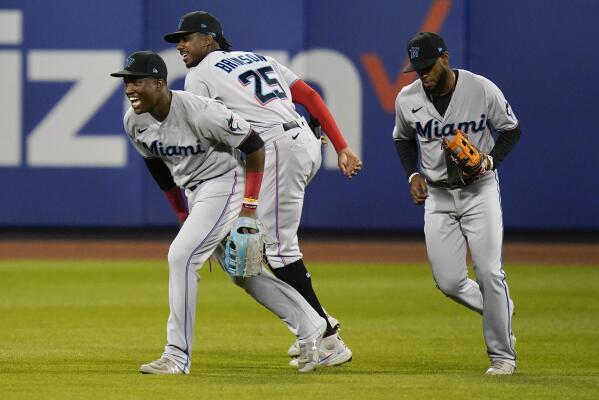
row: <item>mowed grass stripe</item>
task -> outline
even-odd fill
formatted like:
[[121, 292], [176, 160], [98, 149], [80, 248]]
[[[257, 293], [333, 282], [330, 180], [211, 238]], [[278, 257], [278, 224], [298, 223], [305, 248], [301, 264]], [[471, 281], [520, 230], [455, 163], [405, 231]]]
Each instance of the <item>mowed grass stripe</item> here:
[[327, 310], [342, 321], [342, 336], [354, 352], [354, 362], [337, 368], [323, 368], [311, 374], [301, 375], [287, 365], [286, 350], [293, 338], [282, 323], [230, 282], [218, 267], [202, 268], [192, 372], [190, 376], [144, 376], [137, 373], [138, 365], [159, 357], [165, 341], [165, 325], [168, 314], [166, 264], [162, 262], [121, 261], [117, 262], [1, 261], [0, 268], [0, 398], [4, 399], [152, 399], [156, 398], [233, 399], [283, 398], [288, 399], [484, 399], [537, 399], [545, 398], [590, 399], [599, 397], [599, 340], [599, 267], [567, 265], [561, 266], [511, 265], [505, 266], [517, 314], [514, 320], [519, 362], [517, 375], [510, 377], [484, 377], [487, 364], [479, 316], [444, 297], [435, 287], [427, 265], [337, 264], [308, 264], [317, 290]]

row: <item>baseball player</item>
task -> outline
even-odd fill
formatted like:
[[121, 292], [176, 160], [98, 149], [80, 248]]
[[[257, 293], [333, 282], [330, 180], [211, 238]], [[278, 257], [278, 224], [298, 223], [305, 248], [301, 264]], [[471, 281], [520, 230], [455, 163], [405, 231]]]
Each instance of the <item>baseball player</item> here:
[[[196, 11], [183, 16], [176, 32], [164, 35], [167, 42], [176, 44], [184, 62], [189, 69], [185, 82], [185, 91], [220, 100], [250, 123], [265, 143], [266, 158], [264, 179], [260, 195], [261, 203], [258, 213], [266, 231], [276, 240], [265, 249], [270, 267], [275, 275], [295, 288], [328, 323], [321, 346], [321, 365], [340, 365], [351, 360], [353, 354], [337, 334], [338, 323], [324, 311], [315, 293], [299, 247], [297, 233], [301, 215], [305, 189], [321, 165], [321, 142], [311, 131], [305, 120], [295, 110], [294, 102], [302, 105], [318, 120], [337, 151], [339, 168], [348, 179], [354, 176], [361, 170], [362, 162], [347, 145], [332, 116], [319, 94], [287, 68], [271, 58], [251, 52], [231, 51], [231, 46], [223, 34], [221, 25], [215, 17], [206, 12]], [[298, 356], [297, 342], [288, 349], [289, 356]]]
[[[151, 374], [187, 374], [190, 370], [197, 293], [199, 277], [196, 272], [217, 248], [236, 222], [238, 216], [255, 219], [264, 165], [264, 143], [246, 121], [225, 107], [220, 101], [199, 97], [184, 91], [170, 91], [167, 87], [167, 70], [164, 62], [155, 52], [143, 51], [134, 53], [127, 58], [124, 69], [110, 75], [124, 78], [124, 91], [132, 106], [124, 116], [125, 129], [136, 150], [143, 156], [150, 171], [173, 204], [182, 225], [168, 252], [170, 313], [167, 324], [167, 344], [160, 359], [141, 366], [139, 372]], [[293, 288], [266, 272], [250, 278], [238, 278], [233, 281], [248, 292], [252, 297], [286, 322], [301, 344], [299, 370], [304, 373], [313, 370], [318, 362], [318, 346], [326, 326], [325, 322]], [[189, 206], [188, 212], [178, 186], [185, 189]], [[245, 166], [241, 159], [240, 150], [245, 156]]]
[[[396, 99], [396, 118], [393, 136], [398, 154], [406, 173], [414, 203], [425, 205], [425, 236], [428, 255], [437, 287], [449, 298], [483, 315], [484, 337], [491, 363], [485, 374], [491, 375], [512, 375], [516, 367], [515, 339], [512, 332], [513, 303], [510, 296], [505, 273], [502, 268], [502, 244], [503, 228], [498, 175], [497, 168], [520, 138], [520, 129], [517, 118], [501, 91], [488, 79], [465, 70], [451, 68], [446, 44], [438, 34], [421, 31], [408, 42], [407, 49], [410, 62], [403, 72], [416, 71], [419, 79], [402, 89]], [[457, 129], [466, 132], [472, 144], [483, 154], [480, 169], [476, 175], [464, 176], [451, 158], [446, 156], [441, 145], [443, 138], [452, 137]], [[467, 245], [472, 255], [477, 282], [468, 278], [466, 259]], [[498, 133], [496, 142], [492, 136], [492, 132]]]

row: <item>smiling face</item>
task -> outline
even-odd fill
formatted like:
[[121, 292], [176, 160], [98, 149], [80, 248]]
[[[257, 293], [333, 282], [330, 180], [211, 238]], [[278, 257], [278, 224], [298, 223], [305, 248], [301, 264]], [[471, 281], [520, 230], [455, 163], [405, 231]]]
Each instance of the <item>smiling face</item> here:
[[133, 109], [136, 114], [140, 114], [148, 112], [153, 112], [159, 101], [164, 82], [163, 80], [151, 77], [124, 77], [124, 86], [125, 94], [129, 100]]
[[194, 32], [185, 35], [180, 38], [176, 48], [182, 56], [187, 68], [191, 68], [197, 65], [205, 58], [208, 53], [217, 48], [216, 43], [211, 35], [207, 34]]

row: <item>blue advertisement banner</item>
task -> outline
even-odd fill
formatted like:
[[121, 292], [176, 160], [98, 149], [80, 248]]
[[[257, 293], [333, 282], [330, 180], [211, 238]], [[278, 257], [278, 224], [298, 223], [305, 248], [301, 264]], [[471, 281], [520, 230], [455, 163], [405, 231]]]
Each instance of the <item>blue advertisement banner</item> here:
[[[352, 149], [364, 160], [364, 171], [350, 182], [338, 170], [333, 146], [325, 148], [322, 168], [307, 190], [302, 225], [306, 228], [371, 230], [422, 229], [423, 209], [412, 205], [405, 176], [391, 138], [394, 122], [394, 101], [399, 90], [415, 76], [399, 73], [406, 62], [405, 42], [420, 29], [442, 33], [448, 45], [452, 67], [472, 70], [493, 80], [505, 93], [522, 125], [522, 139], [500, 168], [505, 228], [526, 229], [599, 229], [596, 180], [598, 138], [592, 133], [594, 100], [591, 88], [598, 87], [596, 74], [580, 75], [580, 66], [599, 61], [599, 57], [571, 38], [599, 36], [593, 16], [599, 14], [599, 3], [576, 1], [581, 7], [557, 3], [534, 6], [539, 1], [494, 3], [459, 0], [407, 1], [371, 1], [368, 7], [349, 7], [344, 1], [262, 1], [250, 7], [240, 0], [208, 1], [107, 0], [95, 3], [61, 0], [51, 2], [4, 0], [0, 6], [0, 84], [0, 130], [4, 144], [0, 148], [0, 179], [3, 184], [0, 206], [0, 226], [140, 227], [177, 225], [173, 212], [124, 134], [122, 119], [126, 106], [121, 81], [108, 75], [121, 67], [128, 53], [148, 49], [159, 52], [168, 64], [170, 88], [182, 89], [186, 69], [175, 47], [162, 39], [164, 34], [175, 30], [182, 15], [200, 7], [221, 19], [225, 34], [235, 49], [254, 51], [276, 58], [321, 92]], [[567, 34], [555, 37], [557, 23]], [[526, 12], [512, 14], [515, 7]]]

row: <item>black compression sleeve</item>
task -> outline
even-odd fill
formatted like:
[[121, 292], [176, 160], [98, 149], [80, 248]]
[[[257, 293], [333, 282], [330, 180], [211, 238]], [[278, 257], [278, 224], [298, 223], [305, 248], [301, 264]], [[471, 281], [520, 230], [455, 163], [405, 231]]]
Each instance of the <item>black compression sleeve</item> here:
[[157, 158], [144, 158], [144, 161], [148, 170], [163, 192], [171, 189], [176, 186], [176, 185], [168, 168], [163, 161]]
[[406, 173], [407, 178], [408, 177], [417, 171], [418, 150], [416, 140], [394, 140], [397, 153], [400, 159]]
[[496, 169], [506, 157], [509, 153], [514, 147], [519, 140], [521, 134], [520, 125], [512, 130], [504, 131], [499, 133], [495, 145], [489, 154], [493, 159], [493, 169]]
[[246, 138], [238, 147], [245, 155], [250, 154], [264, 146], [264, 143], [258, 134], [252, 131]]

